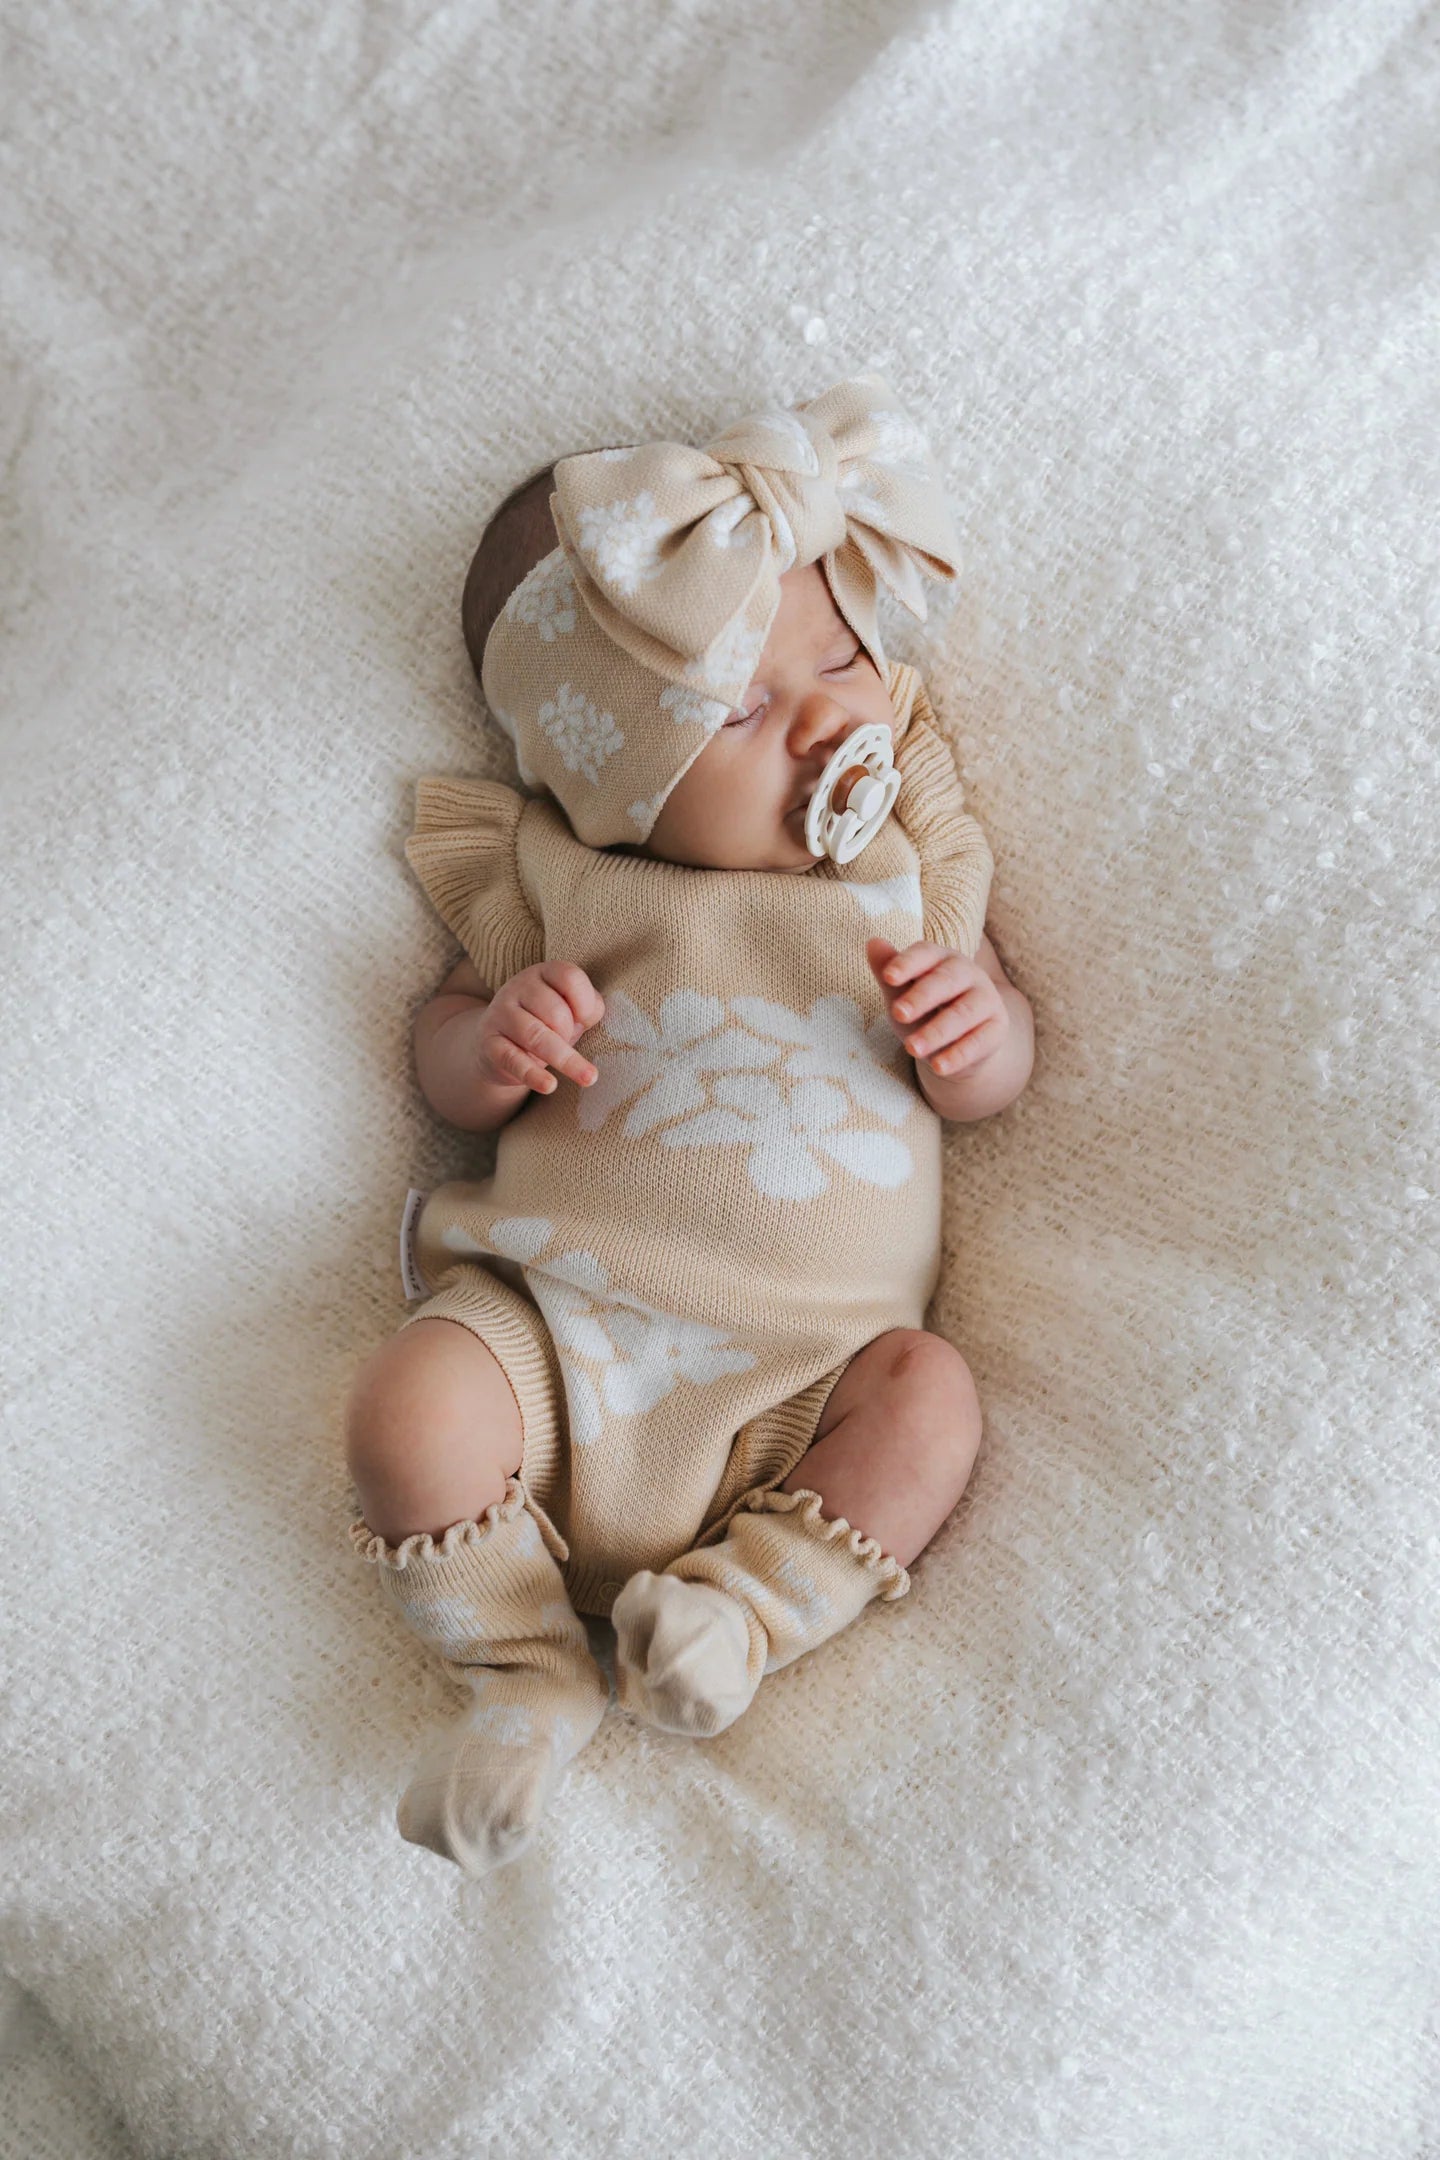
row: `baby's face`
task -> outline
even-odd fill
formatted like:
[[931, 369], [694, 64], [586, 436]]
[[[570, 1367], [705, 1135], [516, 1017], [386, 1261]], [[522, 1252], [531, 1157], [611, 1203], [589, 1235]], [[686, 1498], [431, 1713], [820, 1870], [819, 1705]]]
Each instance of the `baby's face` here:
[[834, 602], [818, 562], [788, 572], [780, 579], [780, 603], [754, 677], [741, 706], [715, 734], [671, 791], [646, 841], [627, 851], [694, 866], [803, 872], [817, 864], [804, 840], [805, 812], [815, 784], [833, 753], [856, 728], [868, 721], [892, 727], [894, 716], [886, 684]]

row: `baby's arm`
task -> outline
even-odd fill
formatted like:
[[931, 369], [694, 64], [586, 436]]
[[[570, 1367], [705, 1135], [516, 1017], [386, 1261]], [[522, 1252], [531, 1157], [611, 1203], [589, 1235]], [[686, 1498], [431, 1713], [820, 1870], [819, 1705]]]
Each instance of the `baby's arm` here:
[[414, 1034], [416, 1069], [422, 1092], [440, 1117], [466, 1131], [486, 1132], [505, 1124], [535, 1091], [549, 1093], [559, 1084], [545, 1068], [548, 1064], [582, 1084], [592, 1083], [596, 1069], [572, 1048], [574, 1039], [603, 1016], [603, 1002], [583, 971], [567, 963], [543, 962], [523, 970], [492, 993], [467, 955], [459, 961], [415, 1018]]

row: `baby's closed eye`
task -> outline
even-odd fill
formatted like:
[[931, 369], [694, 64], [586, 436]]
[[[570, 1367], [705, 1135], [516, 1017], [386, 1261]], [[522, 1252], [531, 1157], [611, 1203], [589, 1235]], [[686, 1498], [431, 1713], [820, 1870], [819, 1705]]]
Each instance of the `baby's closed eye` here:
[[[752, 706], [750, 701], [756, 694], [753, 684], [744, 703], [724, 724], [726, 730], [753, 722], [765, 708], [766, 701], [762, 693], [758, 704]], [[856, 651], [847, 658], [821, 671], [829, 675], [842, 676], [859, 667], [862, 662], [876, 672], [873, 661], [862, 645], [857, 645]]]

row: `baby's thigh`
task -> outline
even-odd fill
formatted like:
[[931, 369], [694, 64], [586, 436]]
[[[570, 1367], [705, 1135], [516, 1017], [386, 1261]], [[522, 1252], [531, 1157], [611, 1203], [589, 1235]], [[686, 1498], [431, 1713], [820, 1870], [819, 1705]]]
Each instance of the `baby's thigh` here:
[[379, 1346], [360, 1369], [352, 1388], [346, 1420], [346, 1457], [367, 1525], [392, 1543], [421, 1529], [437, 1536], [453, 1522], [473, 1519], [503, 1497], [506, 1479], [520, 1468], [523, 1444], [522, 1420], [513, 1390], [498, 1359], [472, 1329], [450, 1318], [416, 1318]]
[[807, 1489], [819, 1492], [826, 1516], [843, 1516], [908, 1568], [952, 1512], [968, 1481], [981, 1437], [981, 1411], [973, 1379], [964, 1358], [946, 1340], [922, 1330], [895, 1329], [874, 1340], [854, 1357], [832, 1390], [811, 1447], [780, 1488], [784, 1493]]
[[967, 1362], [948, 1340], [925, 1330], [898, 1327], [876, 1338], [853, 1358], [828, 1398], [810, 1450], [782, 1489], [792, 1490], [812, 1477], [822, 1464], [830, 1475], [877, 1492], [887, 1487], [933, 1498], [944, 1516], [955, 1505], [969, 1478], [981, 1440], [982, 1416], [977, 1390]]

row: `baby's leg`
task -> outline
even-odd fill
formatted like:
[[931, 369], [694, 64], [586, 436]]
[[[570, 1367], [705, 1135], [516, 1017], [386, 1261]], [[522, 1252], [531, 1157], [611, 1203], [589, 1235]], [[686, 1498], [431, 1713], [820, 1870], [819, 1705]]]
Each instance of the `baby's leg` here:
[[414, 1631], [438, 1651], [447, 1670], [474, 1692], [474, 1707], [432, 1743], [400, 1801], [396, 1819], [403, 1835], [479, 1875], [516, 1855], [527, 1845], [562, 1769], [594, 1734], [608, 1703], [609, 1689], [569, 1600], [554, 1554], [516, 1474], [524, 1452], [521, 1413], [499, 1360], [468, 1327], [439, 1317], [408, 1322], [365, 1363], [354, 1385], [347, 1422], [347, 1459], [366, 1518], [350, 1528], [360, 1556], [376, 1564], [384, 1593]]
[[624, 1708], [665, 1730], [707, 1737], [726, 1729], [748, 1706], [762, 1678], [846, 1627], [876, 1595], [892, 1602], [910, 1588], [906, 1567], [950, 1514], [964, 1489], [981, 1439], [979, 1402], [966, 1363], [944, 1339], [909, 1329], [890, 1331], [857, 1354], [830, 1394], [810, 1449], [778, 1491], [760, 1493], [735, 1512], [724, 1540], [683, 1555], [658, 1576], [643, 1570], [631, 1578], [614, 1604], [617, 1697]]
[[926, 1547], [955, 1509], [969, 1480], [982, 1435], [981, 1408], [967, 1362], [949, 1341], [925, 1330], [895, 1329], [875, 1339], [853, 1358], [826, 1401], [811, 1448], [779, 1488], [785, 1492], [816, 1491], [825, 1516], [855, 1524], [905, 1567]]
[[346, 1461], [370, 1530], [398, 1545], [407, 1535], [426, 1530], [437, 1538], [449, 1524], [476, 1518], [503, 1495], [507, 1479], [521, 1467], [523, 1436], [520, 1409], [499, 1360], [470, 1328], [447, 1318], [419, 1318], [397, 1330], [363, 1364], [352, 1389], [347, 1418]]

